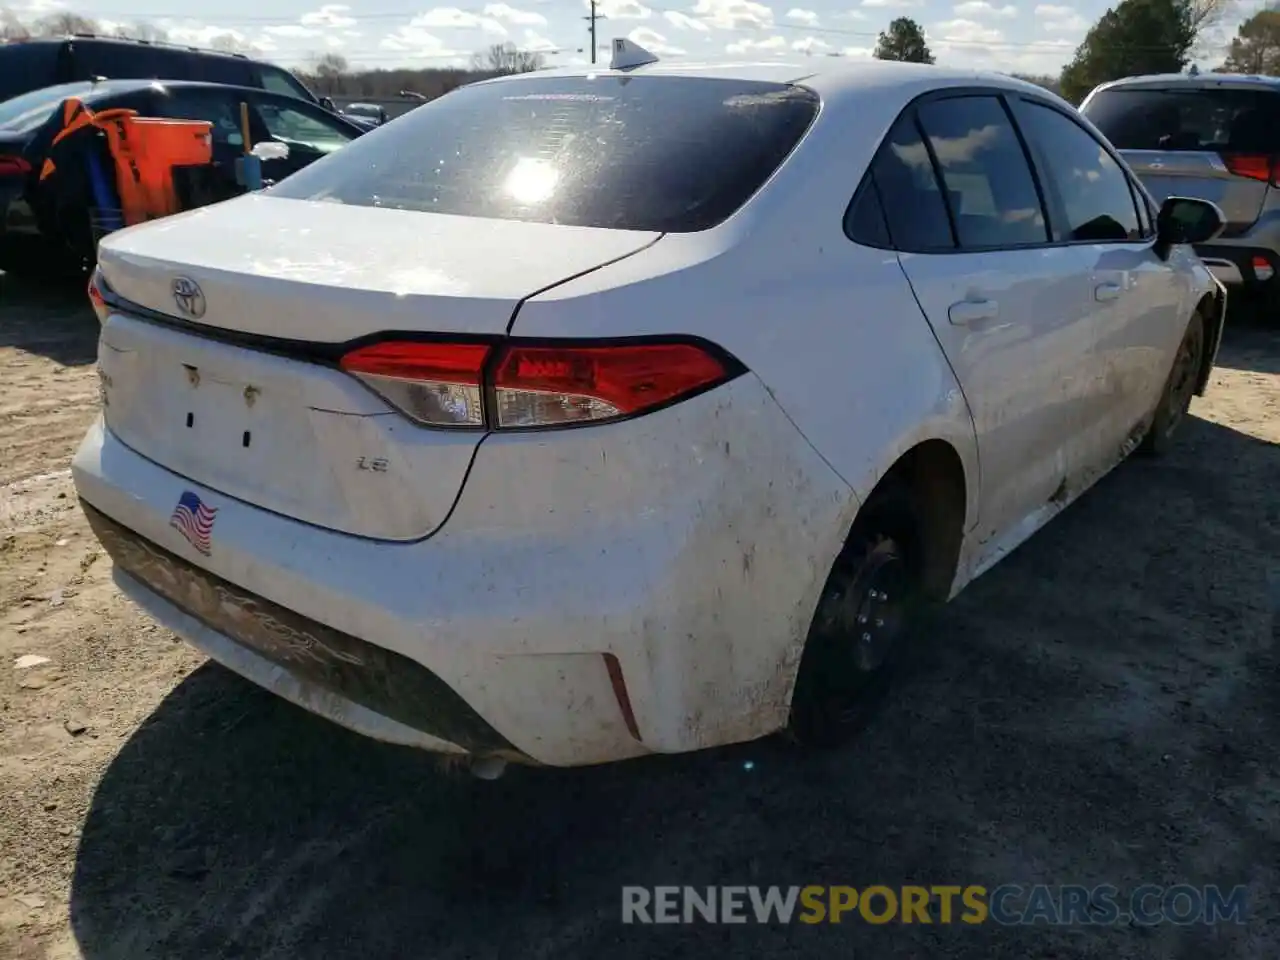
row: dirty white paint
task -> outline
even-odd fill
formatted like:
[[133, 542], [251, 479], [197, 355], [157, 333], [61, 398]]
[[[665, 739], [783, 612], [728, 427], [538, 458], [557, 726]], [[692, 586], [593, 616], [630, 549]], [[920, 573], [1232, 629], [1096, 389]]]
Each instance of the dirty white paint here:
[[[1162, 386], [1191, 308], [1213, 280], [1182, 253], [1161, 264], [1147, 243], [911, 257], [851, 244], [840, 218], [875, 146], [908, 100], [939, 86], [975, 83], [972, 73], [900, 64], [821, 71], [806, 81], [823, 95], [823, 109], [801, 145], [745, 207], [714, 230], [667, 236], [250, 197], [112, 236], [102, 247], [105, 278], [125, 298], [170, 313], [172, 277], [180, 271], [203, 285], [210, 323], [231, 329], [329, 343], [381, 330], [498, 334], [541, 338], [694, 335], [727, 349], [752, 372], [702, 395], [628, 422], [537, 433], [464, 434], [415, 428], [357, 383], [337, 373], [112, 317], [103, 328], [106, 416], [87, 436], [72, 467], [80, 494], [111, 518], [190, 561], [299, 613], [424, 663], [528, 757], [553, 765], [583, 764], [746, 740], [781, 728], [818, 595], [859, 507], [897, 460], [925, 440], [954, 449], [965, 478], [965, 535], [952, 593], [1014, 549], [1122, 458]], [[386, 740], [388, 727], [236, 655], [227, 640], [183, 627], [183, 635], [295, 702]], [[167, 523], [178, 497], [189, 488], [219, 509], [210, 557], [197, 556]], [[628, 731], [603, 655], [620, 664], [640, 737]], [[992, 315], [953, 322], [951, 306], [976, 297], [999, 300]], [[1100, 303], [1094, 285], [1118, 277], [1124, 295]], [[191, 411], [211, 431], [194, 441], [180, 414]], [[235, 448], [250, 426], [267, 439], [261, 447]], [[776, 78], [778, 68], [739, 67], [729, 74]], [[386, 472], [359, 471], [360, 458], [386, 459]], [[1008, 78], [989, 84], [1030, 90]]]

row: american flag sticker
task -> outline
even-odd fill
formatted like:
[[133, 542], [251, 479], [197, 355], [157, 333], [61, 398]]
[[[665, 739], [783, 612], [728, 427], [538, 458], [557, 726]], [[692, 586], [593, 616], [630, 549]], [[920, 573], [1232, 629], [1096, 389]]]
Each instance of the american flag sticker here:
[[210, 539], [218, 508], [211, 507], [202, 502], [194, 492], [184, 491], [171, 516], [170, 525], [179, 531], [196, 550], [207, 557], [210, 553], [211, 543]]

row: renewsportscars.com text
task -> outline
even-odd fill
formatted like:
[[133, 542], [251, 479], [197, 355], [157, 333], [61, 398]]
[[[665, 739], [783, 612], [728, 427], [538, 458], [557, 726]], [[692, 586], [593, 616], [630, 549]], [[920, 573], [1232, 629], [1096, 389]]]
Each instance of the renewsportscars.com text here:
[[624, 923], [799, 923], [811, 924], [855, 922], [874, 924], [903, 923], [939, 924], [1066, 925], [1154, 924], [1203, 925], [1246, 922], [1247, 889], [1241, 885], [1225, 890], [1216, 886], [1142, 885], [1125, 892], [1112, 885], [1025, 885], [1007, 884], [988, 889], [983, 885], [884, 886], [794, 886], [650, 887], [630, 886], [622, 888], [622, 919]]

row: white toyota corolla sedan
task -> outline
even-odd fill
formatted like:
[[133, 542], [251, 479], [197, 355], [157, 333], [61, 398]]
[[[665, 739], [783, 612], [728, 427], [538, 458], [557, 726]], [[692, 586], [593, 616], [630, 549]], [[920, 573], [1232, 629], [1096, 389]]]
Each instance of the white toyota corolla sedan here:
[[471, 84], [423, 106], [263, 192], [111, 235], [90, 288], [101, 322], [102, 413], [73, 460], [76, 488], [123, 591], [156, 619], [231, 669], [303, 707], [377, 739], [460, 755], [491, 775], [507, 761], [565, 766], [711, 747], [787, 730], [807, 744], [837, 744], [865, 721], [925, 606], [946, 601], [1001, 559], [1138, 447], [1159, 452], [1206, 384], [1221, 336], [1225, 294], [1189, 248], [1221, 230], [1221, 211], [1204, 201], [1172, 198], [1158, 211], [1115, 151], [1063, 100], [1009, 77], [898, 63], [666, 65], [622, 42], [610, 67], [547, 71]]

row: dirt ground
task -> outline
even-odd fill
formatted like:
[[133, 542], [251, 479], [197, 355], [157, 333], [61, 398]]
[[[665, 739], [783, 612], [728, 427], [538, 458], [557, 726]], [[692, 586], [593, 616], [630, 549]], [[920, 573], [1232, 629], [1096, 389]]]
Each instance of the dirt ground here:
[[[707, 957], [725, 948], [756, 957], [1152, 958], [1193, 960], [1280, 957], [1280, 825], [1278, 619], [1280, 587], [1280, 326], [1231, 328], [1212, 385], [1169, 460], [1127, 463], [945, 611], [936, 636], [870, 731], [849, 749], [805, 759], [772, 740], [699, 755], [566, 772], [517, 770], [493, 784], [443, 772], [430, 757], [365, 741], [277, 700], [215, 666], [148, 621], [122, 599], [75, 503], [67, 461], [96, 409], [95, 322], [78, 294], [23, 291], [0, 277], [0, 956], [28, 958], [250, 958]], [[635, 927], [620, 923], [621, 885], [1112, 883], [1122, 888], [1180, 882], [1250, 887], [1249, 919], [1242, 926], [1036, 927], [889, 925]]]

